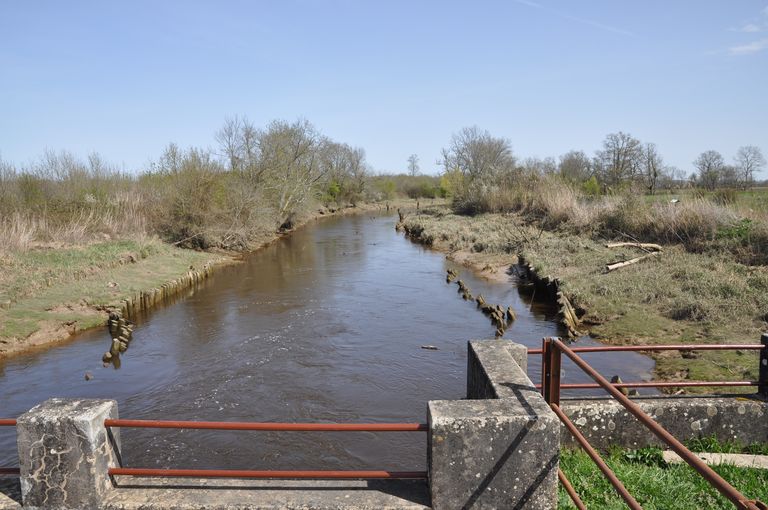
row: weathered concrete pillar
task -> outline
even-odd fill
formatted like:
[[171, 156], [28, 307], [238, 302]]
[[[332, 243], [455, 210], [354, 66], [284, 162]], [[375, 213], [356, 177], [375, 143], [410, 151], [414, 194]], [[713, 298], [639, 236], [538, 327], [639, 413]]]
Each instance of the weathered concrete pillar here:
[[[54, 398], [40, 404], [18, 418], [17, 425], [18, 449], [20, 458], [22, 499], [24, 508], [43, 509], [79, 509], [100, 507], [106, 494], [112, 487], [107, 470], [115, 465], [113, 448], [103, 423], [106, 418], [117, 418], [117, 403], [112, 400], [74, 400]], [[119, 437], [115, 429], [114, 446], [119, 449]]]
[[468, 396], [473, 400], [429, 402], [428, 415], [430, 430], [428, 457], [431, 499], [434, 510], [473, 509], [556, 509], [559, 457], [560, 422], [515, 360], [520, 349], [504, 340], [469, 342]]
[[505, 340], [481, 340], [479, 341], [470, 341], [468, 345], [467, 378], [467, 399], [478, 399], [516, 398], [515, 390], [522, 387], [529, 391], [533, 386], [527, 375], [527, 347]]

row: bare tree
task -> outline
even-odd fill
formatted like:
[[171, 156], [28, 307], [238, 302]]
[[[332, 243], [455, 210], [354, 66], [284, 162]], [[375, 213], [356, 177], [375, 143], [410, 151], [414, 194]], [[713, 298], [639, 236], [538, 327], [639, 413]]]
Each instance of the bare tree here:
[[257, 182], [259, 178], [258, 169], [258, 131], [254, 126], [247, 118], [243, 118], [240, 125], [239, 138], [240, 157], [242, 168], [252, 179]]
[[721, 186], [728, 187], [735, 187], [739, 186], [741, 182], [739, 174], [739, 170], [736, 166], [732, 165], [724, 165], [722, 168], [719, 182]]
[[367, 168], [364, 149], [358, 148], [353, 148], [348, 145], [327, 140], [322, 148], [321, 163], [324, 169], [325, 178], [328, 188], [334, 189], [333, 198], [338, 201], [345, 200], [355, 203], [360, 199], [365, 191], [365, 186], [367, 178]]
[[724, 165], [724, 160], [722, 156], [719, 152], [713, 150], [709, 150], [700, 154], [693, 164], [698, 169], [698, 180], [703, 187], [710, 191], [716, 189], [721, 179]]
[[560, 161], [558, 167], [559, 175], [566, 181], [574, 183], [580, 183], [585, 181], [591, 177], [592, 173], [592, 165], [587, 155], [582, 151], [573, 150], [560, 156]]
[[662, 156], [661, 158], [654, 143], [646, 143], [641, 148], [641, 165], [644, 183], [647, 190], [650, 195], [654, 195], [664, 169]]
[[453, 135], [450, 145], [442, 150], [442, 162], [446, 174], [461, 176], [461, 179], [453, 179], [462, 186], [454, 191], [453, 206], [457, 211], [472, 214], [497, 209], [492, 203], [502, 190], [509, 189], [518, 175], [515, 159], [511, 149], [510, 143], [507, 139], [494, 137], [487, 131], [482, 131], [476, 127], [462, 129], [459, 133]]
[[766, 160], [758, 146], [743, 146], [738, 149], [735, 159], [735, 162], [739, 172], [739, 179], [742, 186], [746, 189], [752, 187], [754, 180], [754, 173], [759, 171], [766, 166]]
[[558, 165], [552, 156], [543, 159], [536, 157], [529, 157], [522, 161], [521, 167], [524, 172], [529, 175], [551, 175], [557, 172]]
[[321, 164], [320, 149], [327, 142], [307, 120], [300, 120], [293, 123], [282, 121], [274, 121], [257, 136], [260, 155], [259, 163], [263, 177], [263, 185], [274, 197], [279, 216], [284, 221], [306, 202], [313, 192], [315, 184], [323, 178], [328, 169]]
[[221, 155], [227, 159], [230, 171], [236, 171], [241, 170], [242, 156], [242, 143], [241, 136], [242, 122], [238, 116], [231, 118], [227, 117], [222, 127], [215, 135], [215, 139], [219, 145]]
[[621, 182], [634, 179], [638, 173], [642, 156], [642, 146], [639, 140], [624, 132], [608, 134], [603, 143], [603, 149], [597, 152], [595, 160], [595, 167], [600, 171], [603, 182], [611, 186], [620, 184]]
[[408, 171], [409, 175], [413, 176], [417, 176], [420, 170], [419, 163], [419, 159], [417, 154], [411, 154], [408, 158]]
[[442, 150], [442, 161], [445, 171], [458, 170], [466, 177], [472, 180], [476, 179], [489, 181], [508, 173], [514, 172], [516, 162], [512, 152], [510, 143], [507, 139], [494, 137], [487, 131], [482, 131], [477, 126], [463, 129], [458, 133], [453, 135], [451, 142], [448, 148]]

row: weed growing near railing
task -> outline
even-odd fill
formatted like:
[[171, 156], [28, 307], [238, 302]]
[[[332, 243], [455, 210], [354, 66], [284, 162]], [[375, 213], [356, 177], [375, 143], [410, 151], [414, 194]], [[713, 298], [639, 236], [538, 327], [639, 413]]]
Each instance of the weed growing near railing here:
[[[700, 508], [730, 510], [734, 505], [722, 496], [695, 471], [686, 464], [667, 465], [661, 461], [661, 450], [656, 448], [645, 448], [638, 450], [623, 450], [615, 448], [602, 457], [630, 492], [646, 510], [688, 510], [692, 508]], [[583, 450], [564, 450], [561, 454], [561, 467], [588, 508], [598, 508], [602, 510], [625, 509], [626, 505]], [[712, 467], [719, 474], [748, 497], [768, 501], [768, 470], [751, 469], [722, 465]], [[562, 487], [559, 492], [559, 509], [575, 508]]]

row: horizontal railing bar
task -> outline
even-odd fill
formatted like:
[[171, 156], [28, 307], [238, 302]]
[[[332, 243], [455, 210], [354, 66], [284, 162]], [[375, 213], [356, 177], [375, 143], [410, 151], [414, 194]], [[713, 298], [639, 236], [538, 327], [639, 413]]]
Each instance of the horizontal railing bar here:
[[[759, 510], [756, 504], [749, 501], [734, 487], [713, 470], [687, 448], [668, 431], [646, 413], [635, 403], [616, 388], [570, 348], [558, 338], [553, 338], [553, 347], [558, 349], [569, 357], [574, 363], [620, 403], [629, 413], [633, 415], [649, 430], [667, 445], [701, 475], [705, 480], [739, 508], [750, 510]], [[559, 408], [556, 412], [559, 416], [567, 418]]]
[[103, 422], [106, 427], [155, 428], [180, 429], [240, 430], [259, 431], [298, 431], [321, 432], [424, 432], [429, 430], [428, 424], [410, 423], [383, 423], [361, 424], [315, 423], [242, 422], [215, 422], [181, 421], [135, 420], [125, 419], [108, 419]]
[[19, 475], [20, 473], [20, 468], [8, 468], [0, 467], [0, 475]]
[[[761, 350], [767, 347], [761, 344], [682, 344], [680, 345], [637, 345], [615, 346], [604, 346], [572, 347], [570, 348], [573, 352], [580, 353], [603, 352], [642, 351], [656, 351], [679, 350], [689, 351], [694, 350]], [[537, 354], [542, 354], [542, 349], [538, 348], [528, 349], [528, 354], [532, 355]]]
[[17, 424], [17, 420], [15, 419], [0, 419], [0, 426], [16, 426]]
[[590, 444], [586, 438], [578, 429], [557, 404], [551, 403], [549, 405], [577, 442], [584, 450], [630, 508], [634, 510], [642, 510], [641, 506], [629, 492], [623, 484], [598, 453]]
[[184, 477], [207, 478], [252, 478], [275, 479], [427, 479], [427, 473], [420, 471], [407, 472], [391, 471], [314, 471], [310, 470], [300, 471], [272, 470], [224, 470], [202, 469], [122, 468], [110, 468], [107, 472], [111, 475], [141, 476], [154, 477]]
[[[652, 381], [648, 382], [609, 383], [616, 388], [653, 388], [676, 387], [714, 387], [718, 386], [729, 387], [736, 387], [759, 386], [759, 381], [722, 381], [718, 382], [702, 381], [683, 381], [677, 382], [663, 381], [657, 382]], [[601, 388], [600, 384], [594, 383], [572, 383], [559, 385], [561, 389], [594, 389]], [[536, 388], [540, 389], [543, 385], [535, 384]]]

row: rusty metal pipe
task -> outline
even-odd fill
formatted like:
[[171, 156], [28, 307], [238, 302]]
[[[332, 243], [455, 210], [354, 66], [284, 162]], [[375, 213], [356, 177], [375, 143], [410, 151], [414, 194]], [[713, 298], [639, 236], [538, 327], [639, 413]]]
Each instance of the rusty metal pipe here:
[[[644, 351], [693, 350], [761, 350], [767, 347], [761, 344], [682, 344], [680, 345], [642, 345], [608, 346], [572, 347], [571, 351], [578, 353], [605, 352]], [[542, 354], [542, 349], [529, 349], [527, 354]]]
[[560, 482], [568, 495], [578, 510], [587, 510], [585, 505], [562, 470], [563, 469], [558, 469], [558, 477]]
[[[553, 338], [552, 347], [559, 349], [564, 353], [580, 368], [617, 400], [655, 435], [664, 442], [710, 483], [714, 487], [739, 508], [750, 510], [759, 510], [758, 506], [750, 501], [742, 494], [702, 461], [666, 430], [655, 421], [638, 406], [595, 370], [563, 342], [558, 338]], [[560, 414], [565, 415], [560, 410]]]
[[274, 479], [427, 479], [427, 473], [419, 471], [410, 472], [388, 471], [315, 471], [311, 470], [299, 471], [275, 470], [225, 470], [203, 469], [166, 469], [144, 468], [110, 468], [107, 472], [111, 475], [116, 475], [158, 477], [184, 477], [207, 478], [251, 478]]
[[324, 432], [424, 432], [429, 430], [427, 424], [409, 423], [345, 424], [321, 423], [235, 422], [170, 421], [150, 420], [108, 419], [103, 422], [106, 427], [155, 428], [180, 429], [244, 430], [249, 431], [301, 431]]
[[18, 420], [14, 419], [0, 419], [0, 426], [16, 426]]
[[0, 475], [20, 475], [20, 468], [6, 468], [0, 467]]
[[[652, 388], [675, 387], [714, 387], [718, 386], [729, 387], [737, 387], [758, 386], [760, 381], [725, 381], [713, 382], [705, 381], [655, 382], [652, 381], [648, 382], [609, 383], [616, 388]], [[592, 389], [601, 388], [600, 384], [594, 383], [569, 383], [560, 385], [561, 389]], [[536, 387], [541, 389], [541, 385], [537, 384]]]
[[608, 480], [617, 492], [632, 510], [642, 510], [641, 506], [630, 493], [594, 448], [590, 445], [588, 441], [561, 409], [557, 404], [550, 404], [550, 406], [579, 444], [590, 457], [599, 469]]

